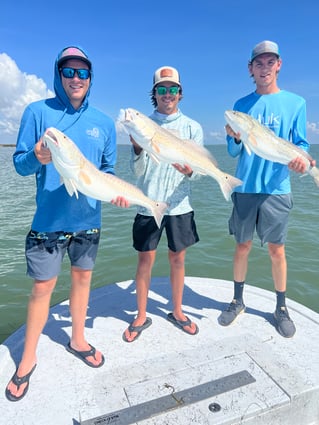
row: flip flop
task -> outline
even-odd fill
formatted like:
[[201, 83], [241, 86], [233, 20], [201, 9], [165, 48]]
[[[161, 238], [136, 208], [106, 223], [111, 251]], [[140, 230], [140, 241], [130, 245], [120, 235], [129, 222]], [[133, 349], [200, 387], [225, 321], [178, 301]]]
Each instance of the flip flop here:
[[80, 359], [87, 365], [94, 368], [98, 368], [102, 366], [104, 364], [105, 360], [105, 359], [102, 353], [102, 358], [100, 364], [96, 365], [91, 362], [87, 360], [87, 357], [92, 356], [95, 358], [96, 351], [95, 347], [93, 347], [90, 343], [91, 350], [83, 351], [79, 351], [72, 348], [69, 341], [67, 347], [66, 345], [66, 350], [68, 351], [76, 357]]
[[130, 333], [135, 332], [137, 333], [136, 337], [132, 340], [128, 340], [125, 334], [125, 332], [123, 333], [122, 338], [124, 341], [129, 343], [132, 342], [136, 341], [142, 332], [144, 330], [149, 327], [152, 323], [152, 319], [148, 317], [147, 317], [143, 325], [139, 326], [133, 326], [131, 323], [130, 325], [128, 328], [128, 329]]
[[180, 329], [186, 333], [190, 335], [196, 335], [199, 331], [199, 330], [198, 326], [194, 323], [196, 328], [195, 332], [190, 332], [184, 329], [187, 326], [191, 326], [192, 323], [190, 319], [186, 316], [186, 319], [188, 320], [182, 321], [178, 320], [174, 317], [173, 313], [169, 313], [167, 316], [167, 320], [174, 324], [176, 327]]
[[26, 394], [28, 390], [29, 386], [29, 382], [30, 378], [36, 367], [36, 363], [29, 373], [22, 377], [18, 377], [17, 372], [18, 368], [15, 373], [11, 379], [11, 380], [15, 386], [16, 384], [18, 391], [22, 384], [27, 383], [27, 384], [23, 392], [20, 396], [16, 396], [12, 394], [10, 390], [7, 387], [5, 392], [6, 398], [10, 401], [18, 401], [22, 399]]

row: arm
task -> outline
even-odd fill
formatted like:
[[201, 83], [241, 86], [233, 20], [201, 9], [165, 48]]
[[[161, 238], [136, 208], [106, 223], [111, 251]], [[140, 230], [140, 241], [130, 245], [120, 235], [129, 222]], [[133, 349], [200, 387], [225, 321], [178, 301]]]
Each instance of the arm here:
[[40, 131], [37, 127], [37, 122], [31, 107], [30, 106], [26, 108], [23, 114], [20, 125], [17, 142], [16, 149], [13, 155], [13, 162], [17, 173], [23, 176], [31, 175], [37, 173], [41, 168], [42, 164], [48, 164], [51, 160], [50, 150], [44, 147], [40, 137]]
[[112, 122], [110, 125], [109, 131], [106, 138], [103, 152], [101, 160], [101, 166], [100, 168], [103, 172], [115, 175], [115, 166], [117, 157], [116, 140], [116, 132], [114, 123]]
[[233, 157], [234, 157], [238, 156], [241, 151], [243, 147], [242, 141], [241, 141], [240, 137], [240, 133], [235, 133], [228, 124], [225, 127], [225, 129], [227, 134], [226, 138], [227, 144], [228, 153]]
[[131, 153], [130, 166], [132, 171], [136, 177], [139, 177], [143, 175], [145, 171], [146, 165], [146, 152], [136, 143], [134, 139], [130, 136], [130, 140], [132, 144]]

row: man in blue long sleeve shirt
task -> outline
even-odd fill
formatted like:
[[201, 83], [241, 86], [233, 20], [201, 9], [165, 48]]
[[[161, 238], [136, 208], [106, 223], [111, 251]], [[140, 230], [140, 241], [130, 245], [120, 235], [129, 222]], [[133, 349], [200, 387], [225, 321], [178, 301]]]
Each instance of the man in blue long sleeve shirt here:
[[[64, 256], [67, 251], [71, 264], [71, 277], [70, 310], [72, 318], [72, 335], [66, 349], [89, 366], [96, 368], [104, 364], [104, 356], [85, 340], [84, 331], [92, 273], [99, 245], [101, 221], [101, 202], [87, 197], [79, 193], [79, 198], [69, 196], [52, 162], [49, 149], [44, 146], [41, 138], [48, 127], [55, 127], [62, 131], [75, 142], [84, 155], [102, 171], [113, 174], [116, 157], [116, 135], [114, 122], [107, 116], [91, 106], [88, 101], [93, 75], [92, 63], [83, 49], [71, 46], [62, 50], [55, 61], [54, 87], [56, 97], [32, 103], [26, 108], [21, 121], [16, 150], [13, 157], [15, 167], [18, 173], [24, 176], [35, 173], [37, 186], [36, 201], [36, 210], [31, 227], [26, 239], [27, 274], [34, 279], [34, 283], [28, 307], [25, 343], [21, 361], [6, 389], [6, 397], [11, 401], [19, 401], [28, 391], [30, 377], [37, 364], [36, 351], [38, 340], [48, 317], [51, 295], [56, 283]], [[128, 206], [126, 200], [119, 198], [112, 202], [118, 206]]]
[[[296, 332], [295, 326], [289, 315], [286, 305], [287, 268], [285, 252], [285, 242], [287, 233], [289, 212], [293, 206], [290, 182], [289, 169], [302, 173], [306, 171], [306, 165], [301, 157], [289, 162], [288, 166], [266, 160], [254, 154], [248, 155], [240, 139], [240, 134], [235, 134], [228, 124], [226, 127], [228, 151], [231, 156], [238, 157], [236, 176], [244, 181], [242, 185], [236, 189], [232, 196], [233, 204], [233, 210], [229, 223], [229, 230], [236, 240], [236, 248], [234, 258], [234, 297], [227, 309], [219, 316], [219, 323], [224, 326], [229, 326], [244, 309], [243, 292], [248, 266], [248, 259], [252, 244], [253, 236], [255, 229], [262, 245], [267, 242], [272, 266], [272, 272], [277, 299], [274, 316], [277, 330], [283, 337], [292, 337]], [[282, 62], [277, 44], [271, 41], [264, 41], [254, 46], [248, 66], [250, 75], [254, 79], [256, 86], [256, 91], [238, 100], [234, 105], [234, 109], [249, 114], [274, 131], [276, 135], [293, 143], [308, 151], [309, 145], [306, 139], [306, 104], [303, 98], [292, 93], [280, 89], [277, 84], [278, 74], [281, 68]]]

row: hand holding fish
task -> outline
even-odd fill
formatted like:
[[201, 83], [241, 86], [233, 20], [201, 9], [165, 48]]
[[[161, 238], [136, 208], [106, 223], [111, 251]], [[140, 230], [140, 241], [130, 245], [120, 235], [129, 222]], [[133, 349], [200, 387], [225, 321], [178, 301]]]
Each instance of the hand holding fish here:
[[139, 155], [143, 149], [142, 148], [141, 146], [137, 144], [131, 135], [129, 137], [132, 144], [134, 148], [134, 151], [136, 155]]
[[229, 124], [226, 124], [225, 128], [227, 135], [228, 135], [236, 140], [234, 141], [239, 144], [239, 143], [241, 140], [239, 131], [238, 133], [235, 133], [232, 129]]
[[125, 208], [129, 208], [130, 206], [130, 205], [129, 201], [125, 198], [121, 196], [118, 196], [118, 197], [112, 200], [111, 201], [112, 204], [118, 207]]
[[[308, 166], [308, 165], [302, 157], [296, 157], [296, 158], [289, 162], [288, 164], [288, 168], [293, 171], [297, 173], [303, 173], [307, 172]], [[315, 167], [316, 163], [317, 162], [313, 159], [309, 159], [310, 165], [310, 167]]]
[[40, 139], [36, 144], [34, 148], [34, 152], [36, 157], [41, 164], [45, 165], [51, 162], [52, 161], [51, 152], [43, 143], [42, 139]]
[[69, 195], [79, 197], [78, 191], [91, 198], [109, 202], [119, 207], [127, 208], [131, 205], [140, 205], [148, 208], [154, 217], [158, 227], [160, 228], [162, 219], [168, 206], [166, 203], [155, 201], [145, 196], [143, 192], [135, 186], [125, 181], [114, 175], [100, 171], [93, 163], [86, 159], [76, 144], [62, 132], [55, 128], [51, 127], [45, 133], [43, 137], [44, 143], [51, 151], [53, 164], [61, 177], [61, 181]]
[[261, 124], [257, 119], [245, 113], [239, 111], [227, 110], [225, 113], [225, 119], [227, 123], [225, 127], [227, 132], [227, 125], [240, 136], [241, 141], [244, 145], [248, 154], [251, 155], [252, 152], [264, 159], [286, 165], [292, 170], [299, 173], [308, 173], [314, 180], [315, 184], [319, 187], [319, 170], [316, 166], [316, 161], [305, 150], [293, 143], [277, 136], [271, 129], [266, 126]]
[[295, 172], [300, 173], [305, 173], [307, 169], [307, 165], [305, 161], [300, 157], [298, 157], [294, 159], [287, 164], [289, 169]]
[[186, 164], [183, 166], [177, 163], [173, 163], [172, 165], [175, 169], [181, 173], [190, 177], [193, 173], [193, 171], [191, 167]]
[[[231, 194], [235, 187], [242, 185], [242, 181], [229, 174], [224, 172], [218, 168], [216, 161], [212, 154], [203, 146], [198, 146], [194, 140], [183, 140], [171, 131], [158, 125], [155, 121], [136, 110], [132, 108], [121, 109], [118, 119], [118, 124], [122, 125], [130, 136], [136, 155], [144, 149], [154, 162], [158, 164], [162, 162], [174, 165], [176, 169], [184, 174], [189, 174], [193, 172], [203, 175], [209, 175], [217, 181], [226, 200], [230, 200]], [[189, 168], [186, 168], [186, 163]]]

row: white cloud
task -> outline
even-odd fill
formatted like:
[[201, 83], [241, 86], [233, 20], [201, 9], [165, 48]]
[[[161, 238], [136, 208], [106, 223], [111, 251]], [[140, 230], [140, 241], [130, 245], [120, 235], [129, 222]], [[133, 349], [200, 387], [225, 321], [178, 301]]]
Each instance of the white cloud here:
[[319, 122], [315, 123], [307, 122], [307, 137], [310, 143], [313, 144], [318, 144], [319, 142]]
[[313, 123], [307, 122], [307, 130], [316, 134], [319, 134], [319, 123]]
[[34, 101], [54, 96], [53, 92], [48, 89], [44, 81], [35, 75], [29, 75], [19, 70], [15, 62], [5, 53], [1, 53], [0, 56], [0, 137], [0, 143], [15, 143], [22, 113], [27, 105]]
[[223, 133], [219, 131], [210, 131], [204, 134], [204, 140], [205, 144], [221, 144], [225, 143], [225, 133]]

